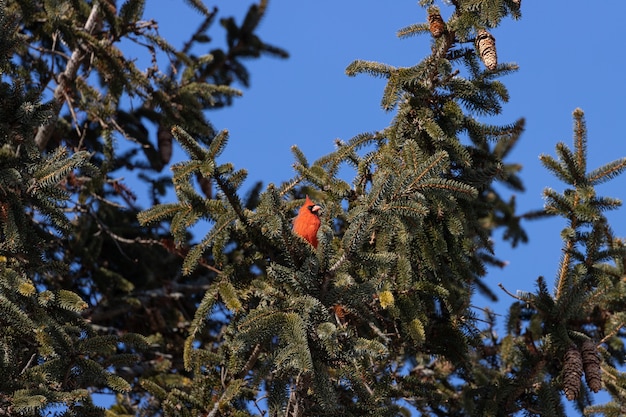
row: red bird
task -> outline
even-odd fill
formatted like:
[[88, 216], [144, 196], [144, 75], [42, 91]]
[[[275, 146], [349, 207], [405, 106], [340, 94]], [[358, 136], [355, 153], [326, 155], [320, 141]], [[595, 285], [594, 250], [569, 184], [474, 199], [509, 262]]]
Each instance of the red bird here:
[[318, 245], [317, 232], [321, 224], [319, 215], [322, 208], [311, 200], [307, 194], [305, 203], [299, 210], [298, 214], [294, 220], [293, 227], [294, 232], [305, 239], [316, 249]]

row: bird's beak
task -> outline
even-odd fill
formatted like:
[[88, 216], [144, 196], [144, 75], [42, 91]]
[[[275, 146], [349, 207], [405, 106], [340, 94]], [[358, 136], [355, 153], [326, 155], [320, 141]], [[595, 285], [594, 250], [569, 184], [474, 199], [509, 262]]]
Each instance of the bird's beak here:
[[318, 205], [314, 205], [311, 209], [311, 212], [316, 214], [319, 215], [321, 213], [322, 209], [322, 207]]

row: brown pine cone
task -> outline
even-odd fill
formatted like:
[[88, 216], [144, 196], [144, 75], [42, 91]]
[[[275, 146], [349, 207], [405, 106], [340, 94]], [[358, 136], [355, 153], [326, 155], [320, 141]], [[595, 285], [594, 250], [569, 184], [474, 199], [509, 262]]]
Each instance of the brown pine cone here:
[[581, 382], [581, 378], [583, 374], [583, 364], [581, 355], [575, 345], [572, 345], [567, 351], [564, 356], [563, 371], [562, 369], [564, 391], [568, 400], [573, 400], [577, 398], [580, 392]]
[[173, 137], [170, 129], [160, 124], [159, 124], [157, 132], [157, 143], [161, 161], [163, 165], [168, 164], [171, 158], [172, 154], [172, 149]]
[[495, 38], [487, 31], [483, 29], [480, 29], [477, 34], [475, 43], [477, 52], [480, 58], [489, 70], [494, 70], [497, 65], [497, 53], [495, 43]]
[[601, 373], [601, 369], [600, 365], [601, 361], [596, 348], [596, 344], [591, 340], [585, 340], [581, 348], [581, 354], [585, 377], [586, 382], [590, 390], [596, 393], [602, 388]]
[[445, 32], [445, 24], [439, 12], [439, 9], [435, 7], [429, 8], [428, 13], [428, 17], [429, 27], [431, 34], [434, 38], [438, 38], [442, 36]]

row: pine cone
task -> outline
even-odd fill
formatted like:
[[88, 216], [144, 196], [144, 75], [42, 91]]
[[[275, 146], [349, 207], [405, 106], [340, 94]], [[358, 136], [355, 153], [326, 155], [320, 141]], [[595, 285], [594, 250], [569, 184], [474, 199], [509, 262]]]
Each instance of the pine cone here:
[[428, 17], [429, 27], [431, 34], [434, 38], [439, 38], [444, 34], [445, 30], [445, 24], [439, 12], [439, 9], [435, 7], [428, 9]]
[[206, 177], [199, 173], [196, 173], [196, 178], [201, 189], [204, 195], [207, 199], [211, 199], [213, 198], [212, 193], [212, 181], [210, 177]]
[[478, 55], [485, 65], [489, 70], [494, 70], [497, 65], [497, 55], [495, 43], [495, 39], [490, 33], [483, 29], [480, 29], [477, 34], [476, 39], [476, 47]]
[[581, 349], [582, 361], [584, 369], [585, 377], [586, 382], [590, 390], [596, 393], [602, 388], [601, 376], [601, 370], [600, 363], [601, 361], [596, 348], [596, 344], [591, 340], [586, 340], [582, 345]]
[[581, 383], [581, 379], [583, 372], [583, 364], [581, 355], [575, 345], [572, 345], [567, 351], [564, 356], [563, 373], [563, 382], [565, 394], [568, 400], [573, 400], [577, 398], [580, 392]]
[[171, 131], [166, 127], [160, 124], [159, 123], [157, 134], [157, 143], [161, 161], [163, 165], [168, 164], [171, 158], [172, 154], [172, 147], [173, 137]]

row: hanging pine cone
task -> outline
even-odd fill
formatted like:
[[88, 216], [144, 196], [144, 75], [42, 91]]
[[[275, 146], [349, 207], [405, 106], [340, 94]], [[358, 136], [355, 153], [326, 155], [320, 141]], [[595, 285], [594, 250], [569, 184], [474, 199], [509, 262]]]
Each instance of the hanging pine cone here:
[[439, 38], [444, 34], [445, 30], [445, 24], [443, 20], [437, 7], [433, 7], [428, 9], [428, 17], [429, 27], [431, 34], [435, 38]]
[[591, 340], [585, 340], [581, 347], [581, 353], [586, 382], [590, 390], [596, 393], [602, 388], [601, 376], [601, 370], [600, 363], [601, 361], [596, 348], [596, 344]]
[[495, 43], [495, 38], [487, 31], [483, 29], [480, 29], [477, 34], [475, 43], [477, 52], [480, 58], [489, 70], [494, 70], [497, 65], [497, 55]]
[[210, 177], [206, 177], [201, 174], [198, 171], [196, 174], [196, 178], [201, 189], [203, 193], [207, 199], [211, 199], [213, 198], [212, 193], [212, 181]]
[[163, 165], [168, 164], [171, 158], [172, 154], [172, 147], [173, 137], [171, 131], [166, 127], [160, 124], [159, 123], [157, 134], [157, 143], [161, 161]]
[[573, 400], [577, 398], [580, 392], [581, 383], [581, 379], [583, 372], [583, 364], [581, 355], [575, 345], [572, 345], [567, 351], [564, 356], [564, 361], [562, 373], [563, 377], [564, 392], [568, 400]]

